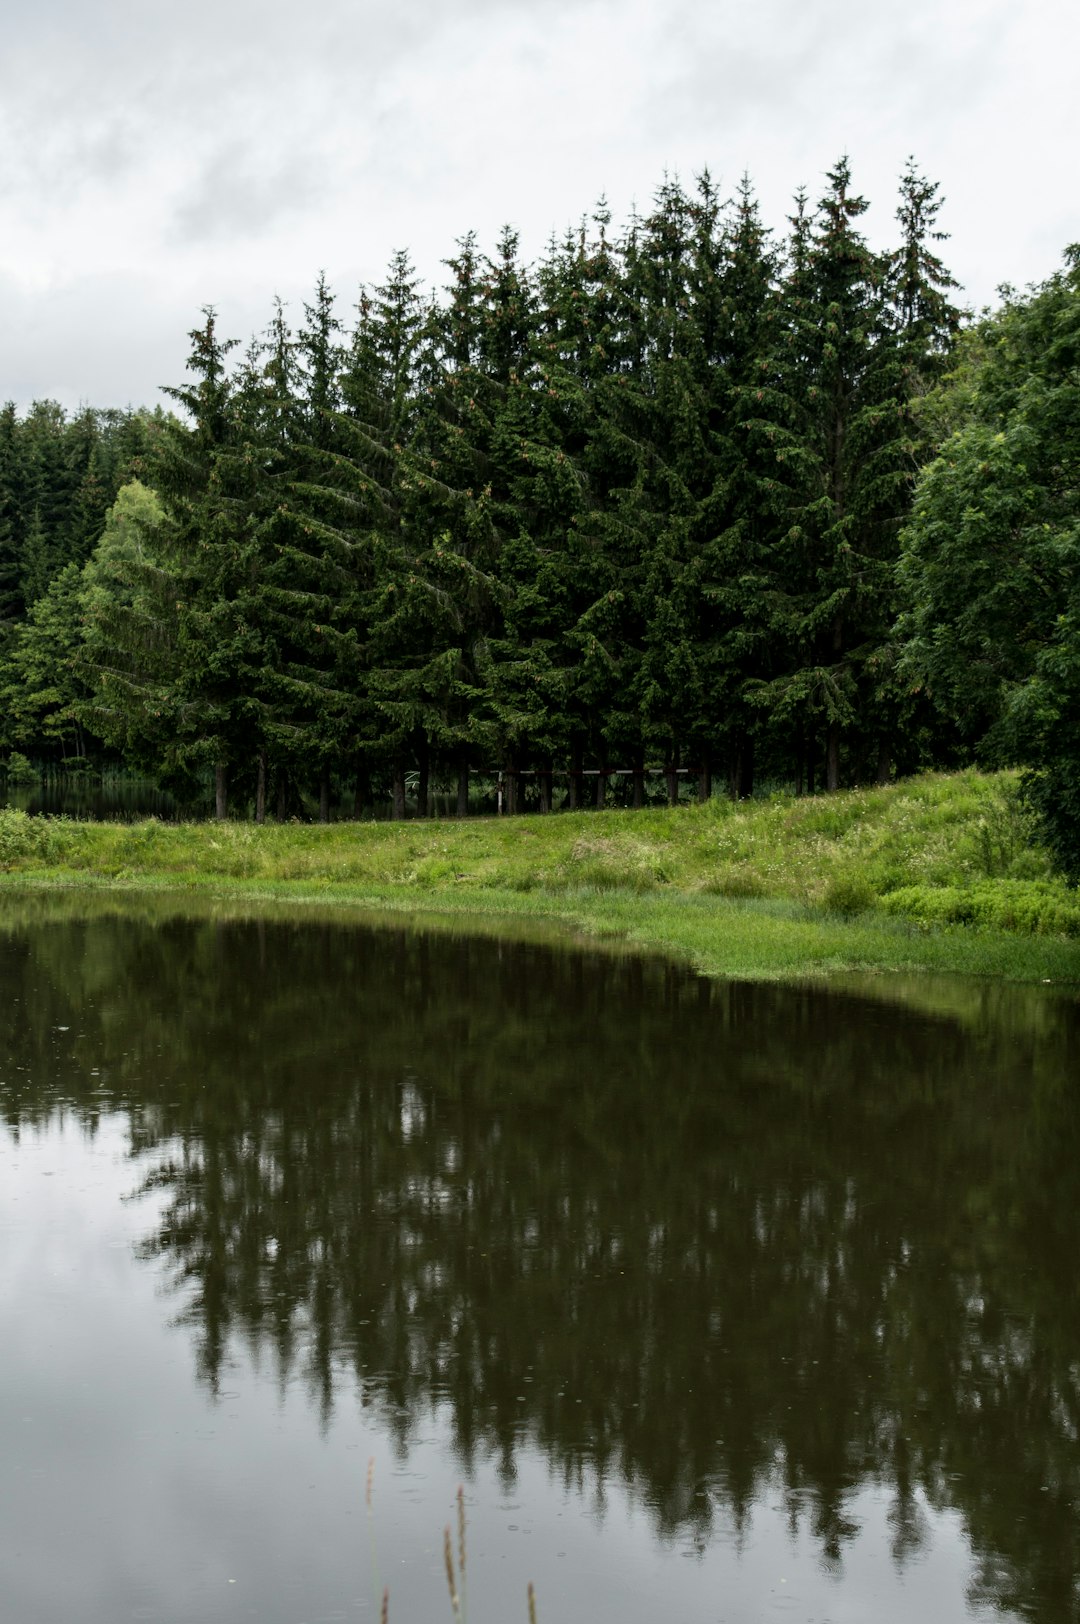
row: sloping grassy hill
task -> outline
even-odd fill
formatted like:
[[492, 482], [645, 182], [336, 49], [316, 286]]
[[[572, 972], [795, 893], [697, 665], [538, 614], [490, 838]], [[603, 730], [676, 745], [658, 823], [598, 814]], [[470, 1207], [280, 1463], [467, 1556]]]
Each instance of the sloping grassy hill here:
[[237, 897], [342, 903], [462, 916], [497, 915], [557, 919], [688, 957], [702, 968], [727, 974], [770, 975], [855, 967], [919, 967], [1080, 981], [1080, 894], [1053, 876], [1029, 824], [1010, 775], [927, 775], [883, 788], [801, 799], [785, 797], [736, 805], [717, 799], [703, 806], [466, 821], [312, 825], [190, 824], [85, 824], [0, 811], [0, 868], [10, 884], [196, 888]]

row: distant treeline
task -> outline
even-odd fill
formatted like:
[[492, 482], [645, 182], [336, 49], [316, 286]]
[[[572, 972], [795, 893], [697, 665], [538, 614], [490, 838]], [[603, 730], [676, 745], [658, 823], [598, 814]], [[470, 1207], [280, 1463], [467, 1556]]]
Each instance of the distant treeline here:
[[1047, 744], [1080, 687], [1076, 650], [1078, 264], [966, 330], [939, 247], [937, 188], [910, 164], [901, 179], [895, 248], [873, 253], [858, 228], [865, 206], [842, 159], [815, 207], [800, 193], [784, 234], [765, 229], [749, 181], [726, 203], [705, 175], [689, 190], [665, 180], [650, 211], [614, 233], [605, 208], [527, 268], [509, 229], [486, 255], [470, 233], [458, 242], [441, 297], [428, 298], [402, 253], [345, 322], [323, 277], [294, 332], [282, 305], [245, 352], [220, 336], [212, 310], [193, 334], [189, 384], [169, 391], [184, 415], [82, 413], [69, 421], [50, 403], [2, 420], [3, 746], [42, 761], [112, 755], [185, 793], [212, 775], [218, 805], [289, 815], [308, 791], [326, 814], [333, 794], [426, 812], [434, 785], [455, 786], [465, 808], [470, 773], [503, 774], [510, 811], [611, 796], [614, 770], [632, 802], [690, 772], [701, 794], [717, 779], [739, 796], [764, 777], [805, 791], [985, 754], [1055, 770]]

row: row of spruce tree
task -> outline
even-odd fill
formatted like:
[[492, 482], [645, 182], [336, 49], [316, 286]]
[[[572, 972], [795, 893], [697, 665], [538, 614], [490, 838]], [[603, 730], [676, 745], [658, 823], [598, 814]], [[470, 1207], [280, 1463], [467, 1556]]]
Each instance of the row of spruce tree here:
[[424, 813], [434, 782], [455, 784], [464, 811], [471, 773], [502, 773], [510, 809], [606, 798], [615, 774], [633, 803], [689, 774], [704, 795], [716, 777], [741, 796], [764, 774], [806, 790], [889, 776], [955, 749], [956, 733], [901, 662], [897, 560], [917, 474], [934, 449], [917, 404], [941, 377], [960, 326], [954, 282], [938, 255], [938, 189], [910, 163], [900, 182], [896, 247], [877, 254], [859, 229], [866, 207], [842, 159], [815, 207], [800, 193], [784, 234], [766, 230], [748, 180], [725, 203], [706, 174], [691, 189], [665, 179], [650, 211], [614, 233], [605, 207], [527, 268], [511, 230], [485, 255], [472, 234], [459, 240], [442, 297], [427, 298], [405, 254], [394, 255], [383, 284], [364, 292], [347, 329], [322, 276], [295, 332], [279, 302], [267, 331], [244, 351], [222, 338], [212, 309], [192, 335], [189, 383], [168, 391], [179, 412], [61, 415], [48, 404], [0, 419], [3, 743], [41, 758], [112, 753], [182, 790], [212, 772], [219, 815], [231, 804], [292, 811], [300, 788], [318, 792], [323, 815], [346, 782], [362, 806], [383, 795], [404, 816], [407, 785]]

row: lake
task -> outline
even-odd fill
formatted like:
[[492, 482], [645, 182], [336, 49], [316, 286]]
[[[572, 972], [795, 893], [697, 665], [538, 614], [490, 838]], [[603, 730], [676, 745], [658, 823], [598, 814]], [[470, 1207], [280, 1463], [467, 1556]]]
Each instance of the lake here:
[[726, 985], [632, 956], [365, 926], [316, 916], [221, 917], [46, 900], [19, 905], [5, 892], [0, 917], [0, 1589], [11, 1624], [377, 1620], [385, 1584], [392, 1624], [452, 1620], [442, 1549], [460, 1483], [467, 1517], [467, 1620], [526, 1624], [526, 1584], [535, 1581], [539, 1624], [696, 1624], [945, 1624], [989, 1618], [1055, 1624], [1080, 1619], [1080, 1005], [1059, 991], [944, 982], [919, 994], [900, 980], [867, 989]]

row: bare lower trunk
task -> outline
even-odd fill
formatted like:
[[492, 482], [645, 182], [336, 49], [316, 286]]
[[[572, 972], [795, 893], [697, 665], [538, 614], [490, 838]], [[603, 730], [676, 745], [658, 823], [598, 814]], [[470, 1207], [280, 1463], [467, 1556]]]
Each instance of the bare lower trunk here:
[[730, 762], [729, 777], [729, 792], [732, 799], [736, 801], [750, 797], [753, 793], [754, 775], [754, 751], [753, 740], [740, 732], [737, 736]]
[[224, 820], [227, 815], [227, 766], [223, 763], [217, 763], [215, 767], [215, 819]]
[[255, 814], [255, 822], [260, 825], [265, 822], [266, 796], [267, 757], [265, 748], [258, 751]]
[[406, 817], [406, 796], [404, 762], [400, 756], [396, 756], [393, 763], [392, 778], [392, 817], [394, 821], [404, 821]]
[[678, 781], [678, 752], [676, 748], [672, 754], [667, 765], [667, 785], [669, 805], [674, 806], [678, 803], [679, 788]]
[[744, 737], [740, 746], [739, 761], [739, 798], [751, 798], [754, 790], [755, 768], [755, 757], [754, 742], [751, 737]]
[[329, 805], [330, 801], [330, 777], [329, 768], [324, 765], [320, 777], [319, 822], [323, 824], [329, 823], [330, 819]]
[[575, 746], [572, 751], [569, 784], [568, 806], [570, 810], [578, 810], [580, 803], [580, 784], [582, 768], [582, 753], [580, 747]]
[[877, 771], [877, 785], [884, 785], [890, 782], [892, 775], [892, 762], [890, 746], [886, 739], [879, 740]]
[[277, 778], [276, 813], [277, 822], [282, 823], [286, 821], [288, 806], [288, 777], [284, 768], [279, 768]]
[[418, 744], [418, 768], [417, 813], [418, 818], [426, 818], [429, 812], [430, 792], [429, 788], [430, 774], [429, 743], [426, 734], [421, 734]]
[[831, 722], [828, 729], [826, 751], [826, 789], [830, 792], [838, 790], [840, 777], [840, 731], [838, 723]]
[[467, 755], [463, 754], [460, 759], [458, 768], [456, 813], [458, 818], [465, 818], [468, 814], [469, 788], [469, 768]]
[[603, 809], [606, 803], [606, 798], [608, 779], [607, 769], [602, 765], [597, 775], [595, 804], [597, 809]]
[[640, 749], [635, 752], [633, 760], [632, 777], [632, 804], [635, 809], [641, 809], [645, 806], [644, 753]]
[[370, 800], [370, 788], [366, 768], [358, 762], [356, 770], [353, 814], [355, 819], [360, 820], [364, 808]]
[[540, 771], [538, 776], [539, 790], [539, 810], [541, 814], [547, 814], [551, 812], [552, 796], [552, 773], [550, 765], [545, 765]]
[[700, 803], [707, 803], [711, 797], [712, 789], [711, 761], [709, 755], [705, 751], [699, 771], [698, 786], [698, 797]]

